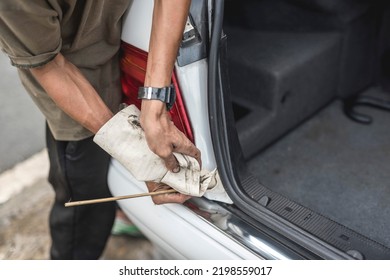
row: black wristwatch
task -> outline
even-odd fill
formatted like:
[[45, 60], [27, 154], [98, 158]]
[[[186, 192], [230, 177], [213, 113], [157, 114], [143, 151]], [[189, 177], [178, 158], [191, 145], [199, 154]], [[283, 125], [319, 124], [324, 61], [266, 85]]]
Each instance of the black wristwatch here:
[[167, 108], [168, 112], [173, 106], [176, 98], [176, 95], [175, 90], [173, 85], [172, 85], [168, 87], [159, 88], [151, 87], [140, 87], [138, 91], [138, 99], [157, 100], [159, 100], [165, 103], [166, 103]]

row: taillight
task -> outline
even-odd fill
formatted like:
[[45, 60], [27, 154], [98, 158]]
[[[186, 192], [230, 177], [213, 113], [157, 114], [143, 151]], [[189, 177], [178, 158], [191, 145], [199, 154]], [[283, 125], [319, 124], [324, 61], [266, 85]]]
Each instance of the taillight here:
[[[146, 72], [147, 59], [148, 55], [146, 52], [124, 42], [122, 42], [122, 54], [120, 66], [121, 68], [121, 79], [123, 95], [123, 102], [127, 104], [135, 104], [139, 109], [142, 101], [137, 98], [138, 94], [138, 88], [144, 85], [144, 83]], [[186, 112], [185, 104], [184, 104], [177, 79], [175, 73], [173, 73], [172, 82], [176, 91], [176, 101], [173, 107], [169, 112], [173, 121], [177, 128], [185, 134], [190, 141], [194, 142], [194, 140], [190, 122]]]

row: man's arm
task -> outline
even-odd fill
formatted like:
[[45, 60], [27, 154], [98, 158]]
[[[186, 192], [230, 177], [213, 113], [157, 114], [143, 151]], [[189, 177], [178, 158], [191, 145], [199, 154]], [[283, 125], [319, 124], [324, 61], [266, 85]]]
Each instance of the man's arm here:
[[66, 113], [76, 121], [95, 134], [113, 115], [109, 108], [105, 104], [90, 83], [86, 79], [77, 67], [68, 61], [59, 53], [53, 60], [43, 66], [30, 69], [33, 75], [60, 109]]
[[[188, 15], [191, 0], [154, 0], [154, 6], [152, 30], [150, 40], [145, 86], [156, 87], [165, 87], [170, 85], [172, 73]], [[165, 164], [169, 170], [177, 171], [179, 166], [172, 152], [177, 152], [189, 155], [197, 159], [201, 162], [200, 152], [187, 138], [187, 137], [176, 128], [171, 121], [167, 113], [165, 104], [157, 100], [143, 100], [142, 103], [140, 120], [150, 149], [156, 154], [165, 160]]]

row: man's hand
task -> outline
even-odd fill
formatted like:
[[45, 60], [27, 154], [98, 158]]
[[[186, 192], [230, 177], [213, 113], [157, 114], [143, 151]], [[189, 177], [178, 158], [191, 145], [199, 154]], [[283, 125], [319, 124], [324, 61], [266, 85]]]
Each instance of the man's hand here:
[[[160, 0], [155, 0], [148, 58], [144, 86], [149, 87], [165, 87], [171, 85], [171, 77], [188, 14], [191, 0], [172, 0], [168, 1]], [[140, 121], [143, 129], [144, 129], [147, 142], [150, 149], [164, 160], [167, 168], [171, 171], [175, 172], [179, 172], [179, 165], [173, 154], [175, 152], [185, 154], [196, 158], [200, 162], [200, 152], [187, 138], [183, 133], [178, 130], [172, 122], [166, 110], [166, 104], [158, 100], [142, 100]]]
[[[164, 194], [152, 196], [152, 200], [154, 204], [158, 205], [168, 203], [180, 203], [180, 205], [192, 197], [190, 196], [178, 193], [170, 193], [168, 194]], [[160, 183], [150, 182], [146, 182], [147, 187], [149, 192], [153, 192], [167, 190], [172, 188]]]
[[176, 173], [180, 171], [179, 165], [173, 154], [175, 152], [191, 156], [197, 159], [201, 166], [201, 153], [187, 137], [180, 131], [176, 127], [171, 120], [169, 115], [166, 110], [165, 104], [157, 100], [143, 100], [142, 102], [140, 119], [141, 125], [145, 133], [146, 140], [151, 151], [153, 152], [163, 159], [168, 170]]

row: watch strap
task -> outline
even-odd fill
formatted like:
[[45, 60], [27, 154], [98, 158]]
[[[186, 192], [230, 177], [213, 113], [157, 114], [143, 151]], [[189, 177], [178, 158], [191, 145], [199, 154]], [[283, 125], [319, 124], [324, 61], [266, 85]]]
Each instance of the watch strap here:
[[157, 100], [159, 100], [167, 104], [167, 110], [169, 110], [173, 107], [176, 97], [176, 95], [175, 90], [173, 85], [170, 85], [172, 86], [159, 88], [153, 87], [140, 87], [138, 91], [138, 99]]

